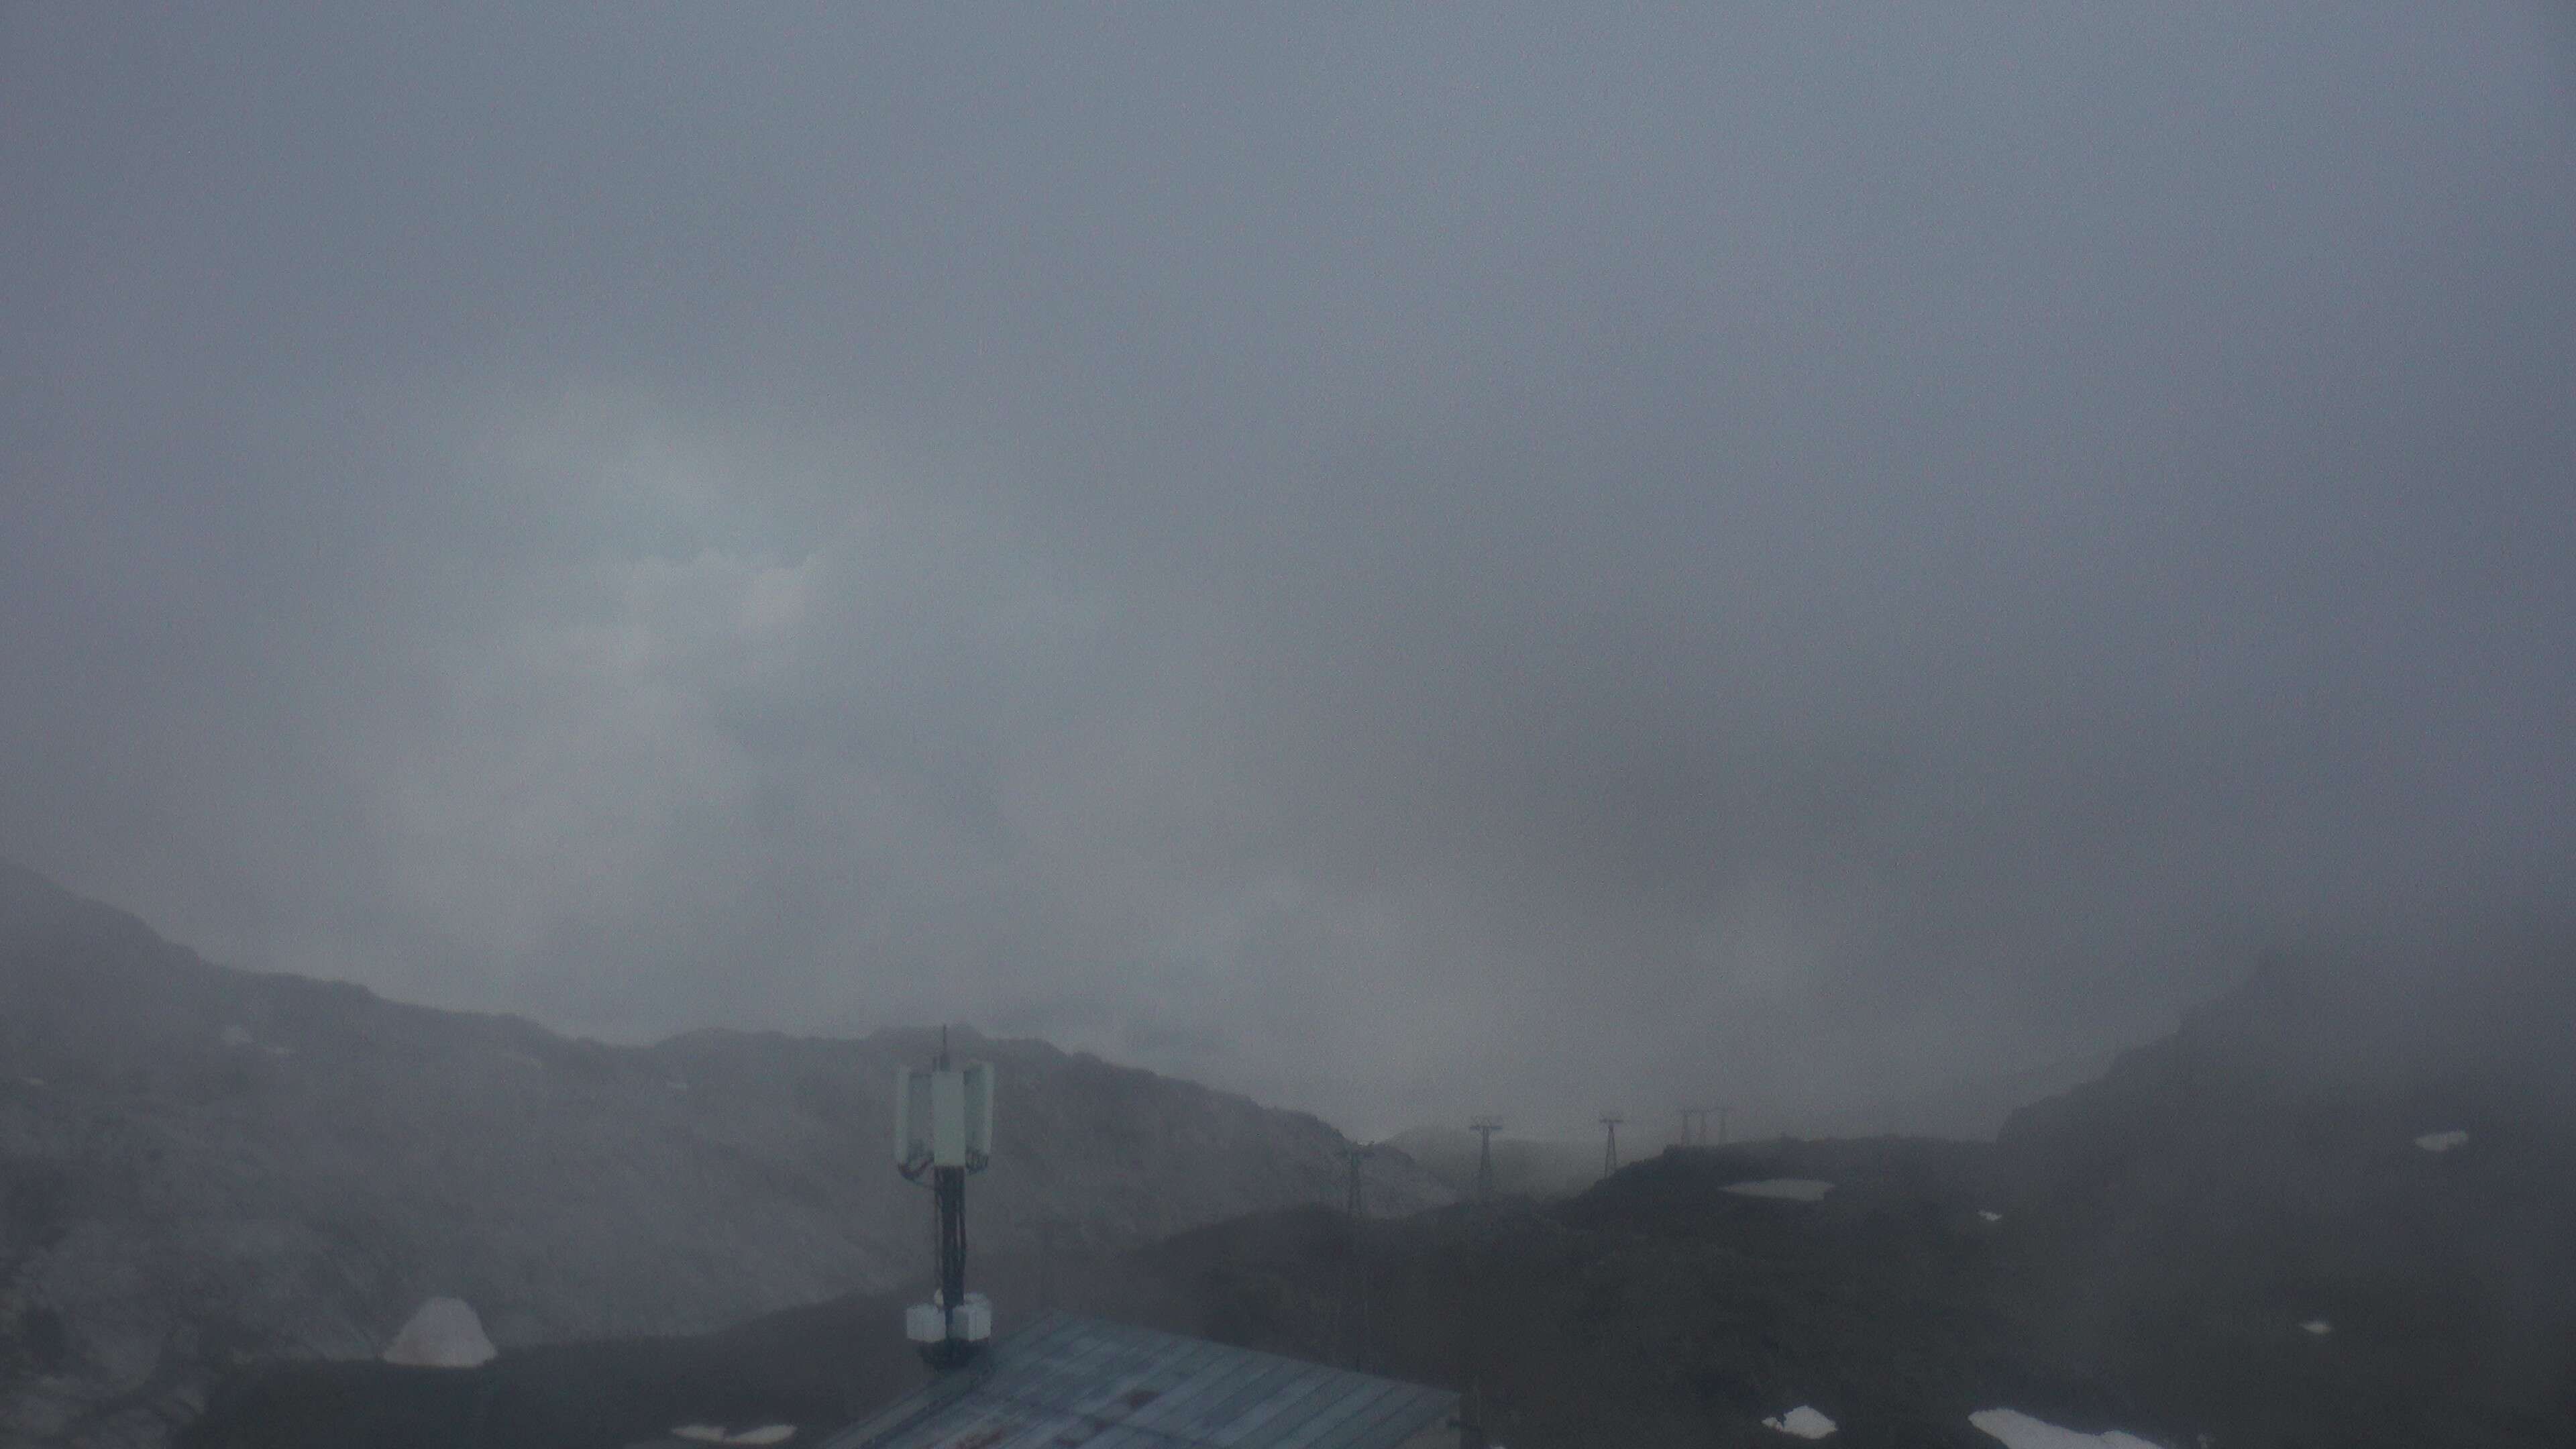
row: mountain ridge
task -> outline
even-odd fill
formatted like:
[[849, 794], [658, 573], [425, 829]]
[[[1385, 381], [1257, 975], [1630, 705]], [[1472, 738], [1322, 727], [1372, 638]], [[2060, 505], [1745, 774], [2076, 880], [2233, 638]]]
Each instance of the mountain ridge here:
[[[370, 1357], [423, 1297], [465, 1297], [502, 1346], [704, 1330], [800, 1304], [904, 1286], [927, 1272], [928, 1200], [895, 1176], [887, 1138], [894, 1066], [925, 1055], [936, 1029], [891, 1028], [857, 1039], [709, 1029], [630, 1047], [563, 1035], [519, 1018], [394, 1002], [357, 985], [225, 967], [162, 939], [132, 915], [61, 890], [20, 867], [0, 870], [0, 1444], [162, 1444], [224, 1370], [255, 1358]], [[1063, 1218], [1067, 1245], [1109, 1251], [1254, 1211], [1340, 1197], [1343, 1138], [1315, 1117], [1039, 1042], [964, 1032], [958, 1048], [996, 1060], [1005, 1091], [997, 1173], [978, 1183], [969, 1224], [984, 1251], [1020, 1249], [1042, 1218]], [[1394, 1206], [1427, 1206], [1449, 1195], [1400, 1158], [1371, 1164], [1371, 1197]]]

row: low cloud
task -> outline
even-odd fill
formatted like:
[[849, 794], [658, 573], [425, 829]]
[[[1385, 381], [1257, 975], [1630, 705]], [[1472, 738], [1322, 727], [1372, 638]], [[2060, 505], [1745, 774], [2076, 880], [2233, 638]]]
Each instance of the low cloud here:
[[715, 1023], [833, 1032], [949, 1016], [1101, 1050], [1380, 1128], [1493, 1107], [1534, 1123], [1725, 1097], [1759, 1127], [2142, 1038], [2271, 946], [2547, 913], [2576, 886], [2564, 722], [2576, 714], [2575, 154], [2565, 38], [2535, 11], [2458, 16], [2387, 4], [2334, 19], [2247, 10], [1672, 18], [1567, 33], [1549, 11], [1431, 18], [519, 16], [451, 26], [278, 9], [259, 18], [12, 11], [0, 29], [0, 238], [0, 424], [12, 441], [0, 518], [0, 848], [213, 953], [626, 1038]]

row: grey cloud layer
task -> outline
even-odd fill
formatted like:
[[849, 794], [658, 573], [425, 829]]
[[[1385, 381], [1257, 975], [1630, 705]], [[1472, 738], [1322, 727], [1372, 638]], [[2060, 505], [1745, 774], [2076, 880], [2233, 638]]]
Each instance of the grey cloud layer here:
[[623, 1035], [718, 1021], [828, 1030], [961, 1012], [1380, 1124], [1487, 1103], [1581, 1121], [1601, 1099], [1725, 1092], [1778, 1118], [2139, 1036], [2268, 943], [2551, 910], [2568, 892], [2576, 684], [2576, 120], [2567, 27], [2543, 8], [2386, 6], [1641, 15], [1055, 16], [657, 10], [127, 17], [27, 8], [0, 17], [0, 422], [10, 441], [0, 517], [0, 850], [135, 907], [208, 951]]

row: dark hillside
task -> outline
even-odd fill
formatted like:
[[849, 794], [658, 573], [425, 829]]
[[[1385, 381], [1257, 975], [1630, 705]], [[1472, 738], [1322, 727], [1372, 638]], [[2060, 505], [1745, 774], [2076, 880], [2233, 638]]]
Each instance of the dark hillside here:
[[[1788, 1140], [1666, 1151], [1560, 1203], [1507, 1200], [1353, 1224], [1321, 1206], [1262, 1213], [1184, 1232], [1133, 1252], [1069, 1256], [1041, 1288], [1027, 1259], [1003, 1255], [980, 1270], [1005, 1314], [1049, 1296], [1060, 1305], [1483, 1393], [1515, 1446], [1787, 1445], [1762, 1419], [1805, 1404], [1832, 1416], [1843, 1445], [1994, 1446], [1966, 1416], [2008, 1407], [2084, 1432], [2118, 1429], [2176, 1449], [2311, 1449], [2550, 1446], [2576, 1442], [2576, 1294], [2568, 1124], [2554, 1068], [2489, 1046], [2510, 1039], [2436, 1016], [2394, 1020], [2315, 975], [2285, 983], [2276, 970], [2194, 1016], [2175, 1036], [2123, 1059], [2105, 1079], [2020, 1114], [1998, 1143]], [[578, 1365], [508, 1354], [495, 1371], [533, 1401], [611, 1400], [614, 1383], [695, 1383], [690, 1407], [739, 1388], [781, 1419], [865, 1386], [851, 1372], [780, 1366], [885, 1363], [903, 1381], [893, 1298], [764, 1325], [778, 1340], [594, 1347]], [[209, 1420], [203, 1444], [330, 1444], [286, 1433], [297, 1403], [363, 1404], [365, 1367]], [[684, 1405], [659, 1393], [650, 1412], [548, 1420], [549, 1443], [613, 1449], [636, 1424]], [[2541, 1011], [2555, 978], [2511, 971], [2494, 979], [2534, 993], [2504, 1007], [2483, 995], [2460, 1000], [2489, 1018]], [[1831, 1184], [1811, 1202], [1728, 1190], [1783, 1180]], [[2470, 1135], [2442, 1152], [2415, 1139], [2446, 1130]]]
[[2016, 1235], [2015, 1290], [2041, 1324], [2116, 1374], [2200, 1412], [2271, 1410], [2260, 1431], [2286, 1437], [2298, 1423], [2347, 1414], [2390, 1442], [2506, 1442], [2576, 1435], [2576, 1078], [2562, 1040], [2576, 1014], [2576, 976], [2564, 955], [2524, 946], [2503, 948], [2436, 987], [2386, 971], [2273, 962], [2236, 993], [2194, 1013], [2174, 1035], [2122, 1058], [2102, 1080], [2016, 1115], [2000, 1141]]
[[[920, 1273], [927, 1200], [890, 1169], [891, 1070], [927, 1058], [934, 1036], [916, 1029], [851, 1040], [709, 1030], [638, 1048], [561, 1037], [525, 1021], [390, 1003], [354, 986], [224, 968], [160, 939], [133, 918], [0, 865], [0, 1445], [156, 1446], [195, 1411], [213, 1378], [246, 1361], [371, 1358], [427, 1296], [467, 1298], [501, 1347], [705, 1332], [765, 1312], [898, 1286]], [[1341, 1194], [1343, 1138], [1318, 1119], [1032, 1042], [964, 1035], [958, 1047], [1000, 1065], [1004, 1106], [998, 1165], [978, 1199], [977, 1240], [988, 1252], [1028, 1248], [1041, 1218], [1059, 1219], [1067, 1242], [1109, 1252], [1211, 1221]], [[1416, 1208], [1448, 1195], [1392, 1156], [1371, 1166], [1374, 1200]]]

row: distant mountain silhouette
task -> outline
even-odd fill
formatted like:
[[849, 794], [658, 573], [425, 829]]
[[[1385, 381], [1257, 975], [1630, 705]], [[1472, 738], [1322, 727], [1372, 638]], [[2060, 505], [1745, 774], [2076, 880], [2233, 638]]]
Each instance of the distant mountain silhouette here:
[[[1835, 1444], [1996, 1449], [1976, 1421], [2034, 1420], [2090, 1435], [2115, 1429], [2172, 1449], [2554, 1449], [2576, 1441], [2575, 1157], [2553, 1067], [2524, 1057], [2502, 1023], [2556, 999], [2544, 956], [2528, 971], [2490, 964], [2441, 1007], [2325, 969], [2272, 968], [2092, 1083], [2020, 1113], [1999, 1141], [1781, 1139], [1660, 1151], [1565, 1199], [1454, 1206], [1356, 1223], [1318, 1205], [1263, 1212], [1058, 1266], [1058, 1305], [1460, 1389], [1475, 1387], [1502, 1439], [1522, 1449], [1787, 1444], [1766, 1422], [1804, 1406], [1836, 1424]], [[313, 1365], [242, 1376], [192, 1434], [189, 1449], [315, 1449], [362, 1440], [389, 1449], [437, 1449], [479, 1404], [484, 1449], [621, 1449], [688, 1420], [830, 1426], [918, 1379], [901, 1348], [893, 1299], [854, 1299], [707, 1337], [509, 1355], [474, 1375], [419, 1383], [368, 1365]], [[1825, 1185], [1822, 1194], [1739, 1191], [1784, 1182]], [[1025, 1279], [1002, 1273], [1004, 1301], [1030, 1302]]]
[[[161, 939], [132, 917], [0, 864], [0, 1445], [158, 1445], [195, 1411], [215, 1375], [258, 1357], [373, 1358], [426, 1297], [464, 1298], [500, 1345], [698, 1330], [855, 1291], [886, 1291], [927, 1274], [927, 1199], [891, 1171], [891, 1069], [929, 1056], [936, 1033], [911, 1029], [850, 1041], [709, 1030], [638, 1048], [561, 1037], [520, 1019], [403, 1006], [351, 985], [222, 968]], [[1257, 1210], [1341, 1198], [1343, 1138], [1318, 1119], [1034, 1042], [959, 1033], [957, 1049], [998, 1062], [1003, 1092], [997, 1169], [975, 1186], [968, 1227], [980, 1254], [1027, 1253], [1041, 1217], [1060, 1218], [1066, 1250], [1108, 1251]], [[1372, 1165], [1371, 1200], [1402, 1210], [1446, 1200], [1446, 1192], [1398, 1158]]]
[[[1458, 1205], [1399, 1153], [1373, 1158], [1367, 1223], [1340, 1216], [1341, 1140], [1314, 1120], [1023, 1042], [974, 1042], [1007, 1073], [1005, 1158], [975, 1201], [979, 1261], [1008, 1321], [1040, 1301], [1455, 1387], [1479, 1386], [1506, 1441], [1526, 1448], [1780, 1443], [1762, 1421], [1808, 1405], [1839, 1424], [1837, 1442], [1992, 1448], [1969, 1414], [2004, 1408], [2086, 1432], [2118, 1428], [2170, 1446], [2563, 1446], [2576, 1435], [2576, 961], [2560, 942], [2500, 939], [2386, 964], [2280, 959], [2091, 1081], [2014, 1111], [1995, 1141], [1785, 1139], [1661, 1151], [1559, 1201]], [[446, 1446], [469, 1420], [486, 1449], [618, 1449], [686, 1422], [830, 1424], [915, 1381], [891, 1290], [919, 1276], [926, 1220], [885, 1168], [888, 1070], [930, 1045], [919, 1031], [850, 1042], [703, 1032], [644, 1049], [568, 1041], [518, 1021], [403, 1008], [351, 988], [211, 968], [122, 916], [18, 875], [0, 875], [0, 1169], [8, 1186], [0, 1312], [0, 1443], [155, 1445], [203, 1394], [215, 1401], [187, 1438], [204, 1449]], [[373, 1362], [385, 1336], [432, 1293], [472, 1301], [502, 1350], [482, 1368], [420, 1371]], [[1075, 1218], [1051, 1272], [1034, 1270], [1027, 1229], [1042, 1205]], [[730, 1317], [845, 1294], [706, 1334]]]

